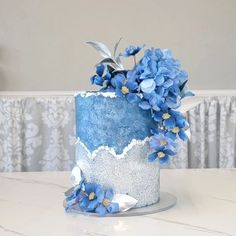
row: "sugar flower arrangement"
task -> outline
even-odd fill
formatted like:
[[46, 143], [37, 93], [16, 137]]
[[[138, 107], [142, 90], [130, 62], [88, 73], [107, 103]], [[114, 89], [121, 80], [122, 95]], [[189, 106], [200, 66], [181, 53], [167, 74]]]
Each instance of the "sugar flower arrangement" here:
[[78, 167], [74, 167], [72, 171], [71, 179], [74, 186], [65, 192], [65, 199], [63, 203], [66, 212], [77, 211], [91, 213], [95, 213], [100, 216], [104, 216], [108, 214], [113, 214], [127, 211], [132, 208], [137, 204], [137, 200], [134, 198], [126, 194], [115, 194], [111, 188], [105, 189], [99, 184], [86, 182], [85, 178], [83, 176], [81, 169]]
[[[138, 62], [136, 56], [145, 46], [130, 46], [121, 53], [116, 53], [120, 40], [115, 44], [113, 56], [107, 46], [100, 42], [91, 41], [86, 43], [96, 48], [103, 58], [96, 66], [96, 74], [91, 77], [91, 83], [102, 87], [99, 91], [106, 92], [115, 92], [116, 96], [126, 98], [129, 103], [138, 103], [140, 108], [144, 110], [149, 110], [157, 126], [150, 129], [152, 136], [149, 144], [155, 151], [147, 157], [149, 161], [154, 161], [158, 159], [162, 164], [169, 162], [169, 157], [176, 155], [176, 143], [179, 138], [185, 142], [188, 138], [185, 132], [188, 128], [188, 124], [185, 117], [177, 110], [181, 105], [181, 100], [185, 97], [194, 95], [187, 88], [188, 76], [186, 72], [182, 69], [179, 61], [172, 56], [172, 52], [168, 49], [150, 48], [145, 50], [143, 57]], [[125, 69], [121, 62], [121, 57], [133, 57], [134, 61], [134, 66], [130, 69]]]

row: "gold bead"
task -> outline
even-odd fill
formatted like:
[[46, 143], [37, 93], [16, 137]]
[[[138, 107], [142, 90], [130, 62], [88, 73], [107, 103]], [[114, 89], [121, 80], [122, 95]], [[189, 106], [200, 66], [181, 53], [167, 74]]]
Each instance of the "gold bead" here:
[[88, 197], [88, 198], [90, 201], [94, 199], [96, 195], [95, 194], [94, 192], [91, 192]]
[[161, 151], [157, 153], [158, 158], [162, 158], [165, 157], [165, 153]]
[[129, 89], [125, 86], [122, 86], [121, 90], [123, 94], [128, 94], [129, 93]]
[[170, 118], [172, 116], [168, 113], [164, 113], [162, 116], [163, 119], [165, 120]]
[[108, 206], [109, 206], [111, 202], [110, 201], [109, 199], [105, 198], [103, 201], [103, 205], [107, 207]]
[[172, 130], [173, 133], [178, 133], [180, 131], [179, 127], [174, 127]]

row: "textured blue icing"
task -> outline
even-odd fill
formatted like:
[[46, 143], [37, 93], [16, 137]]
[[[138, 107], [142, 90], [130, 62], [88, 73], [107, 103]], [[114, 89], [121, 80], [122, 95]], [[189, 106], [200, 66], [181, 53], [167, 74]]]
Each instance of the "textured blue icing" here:
[[113, 147], [117, 154], [121, 154], [126, 146], [130, 143], [132, 139], [142, 140], [148, 136], [150, 136], [150, 128], [156, 126], [151, 116], [150, 111], [145, 111], [138, 107], [138, 102], [133, 104], [128, 103], [126, 99], [117, 97], [113, 98], [101, 95], [83, 96], [79, 94], [75, 97], [76, 109], [76, 134], [91, 152], [95, 150], [100, 146], [106, 146]]

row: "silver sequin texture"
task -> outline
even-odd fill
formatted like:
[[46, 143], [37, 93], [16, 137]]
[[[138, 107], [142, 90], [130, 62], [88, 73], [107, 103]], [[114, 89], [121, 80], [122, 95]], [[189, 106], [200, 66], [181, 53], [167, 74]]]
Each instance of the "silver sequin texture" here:
[[91, 155], [79, 141], [76, 145], [76, 156], [78, 165], [81, 169], [87, 182], [95, 182], [100, 184], [106, 188], [112, 188], [115, 193], [127, 194], [138, 200], [136, 207], [141, 207], [153, 204], [159, 201], [160, 192], [159, 191], [159, 165], [158, 161], [154, 162], [148, 162], [147, 155], [151, 152], [148, 141], [142, 143], [138, 143], [131, 148], [128, 152], [124, 154], [124, 158], [118, 158], [106, 149], [100, 149], [92, 160], [90, 157]]

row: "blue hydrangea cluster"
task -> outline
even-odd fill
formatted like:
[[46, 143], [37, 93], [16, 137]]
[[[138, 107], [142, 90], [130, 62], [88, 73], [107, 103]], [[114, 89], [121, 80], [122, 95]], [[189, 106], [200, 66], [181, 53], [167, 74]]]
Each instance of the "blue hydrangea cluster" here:
[[77, 209], [81, 210], [85, 212], [96, 213], [100, 216], [104, 216], [109, 213], [112, 214], [119, 212], [119, 204], [112, 201], [114, 194], [113, 195], [113, 190], [111, 189], [104, 190], [101, 186], [101, 185], [94, 183], [86, 183], [83, 179], [79, 184], [72, 188], [68, 190], [65, 194], [66, 197], [64, 203], [65, 210], [68, 212], [72, 209]]
[[[133, 68], [129, 70], [118, 70], [114, 68], [112, 63], [101, 63], [96, 66], [96, 74], [91, 79], [92, 83], [103, 87], [100, 91], [107, 92], [115, 92], [117, 96], [126, 98], [130, 103], [139, 102], [139, 107], [144, 110], [150, 110], [153, 118], [158, 124], [159, 129], [151, 129], [153, 135], [150, 142], [150, 145], [155, 151], [148, 156], [149, 161], [153, 161], [158, 160], [162, 163], [169, 163], [169, 157], [175, 155], [176, 142], [178, 138], [184, 141], [188, 139], [188, 138], [185, 132], [188, 127], [188, 124], [185, 117], [179, 112], [176, 109], [180, 107], [182, 99], [187, 96], [193, 96], [192, 92], [188, 91], [186, 85], [188, 78], [187, 73], [182, 69], [179, 61], [175, 59], [169, 49], [150, 48], [145, 51], [143, 56], [136, 64], [136, 60]], [[138, 52], [143, 48], [139, 46], [130, 46], [122, 53], [119, 55], [127, 57], [131, 56], [135, 57]]]

